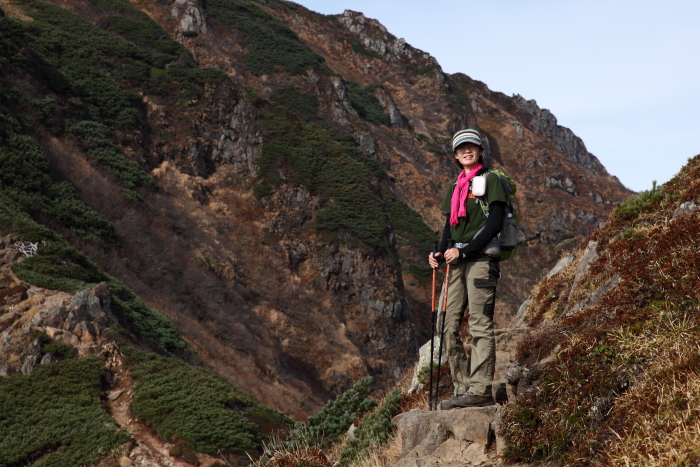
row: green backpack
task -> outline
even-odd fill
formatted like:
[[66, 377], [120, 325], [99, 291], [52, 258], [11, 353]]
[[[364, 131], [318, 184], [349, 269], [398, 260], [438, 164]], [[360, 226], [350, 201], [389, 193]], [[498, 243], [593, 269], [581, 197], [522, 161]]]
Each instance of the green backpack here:
[[[486, 177], [490, 172], [498, 176], [506, 195], [507, 203], [504, 215], [503, 226], [501, 231], [498, 236], [500, 244], [500, 259], [505, 260], [511, 257], [514, 253], [518, 244], [517, 234], [519, 229], [518, 220], [518, 216], [514, 206], [514, 201], [516, 190], [516, 184], [511, 178], [499, 169], [490, 169], [480, 174]], [[482, 197], [477, 197], [477, 202], [485, 215], [488, 219], [489, 213], [489, 207]]]

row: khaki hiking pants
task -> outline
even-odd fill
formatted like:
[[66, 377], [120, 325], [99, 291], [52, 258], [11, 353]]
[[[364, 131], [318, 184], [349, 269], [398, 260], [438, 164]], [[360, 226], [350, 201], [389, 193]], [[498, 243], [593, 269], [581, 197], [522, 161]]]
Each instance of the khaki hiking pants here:
[[[461, 395], [468, 391], [480, 396], [491, 396], [495, 364], [495, 340], [493, 324], [495, 295], [495, 290], [500, 273], [498, 261], [472, 262], [451, 265], [443, 343], [443, 355], [447, 355], [454, 387], [455, 394]], [[469, 330], [472, 338], [471, 349], [471, 364], [469, 369], [463, 343], [459, 334], [460, 327], [467, 305], [469, 310]], [[443, 289], [439, 300], [438, 333], [441, 328], [441, 313], [445, 290], [443, 281]]]

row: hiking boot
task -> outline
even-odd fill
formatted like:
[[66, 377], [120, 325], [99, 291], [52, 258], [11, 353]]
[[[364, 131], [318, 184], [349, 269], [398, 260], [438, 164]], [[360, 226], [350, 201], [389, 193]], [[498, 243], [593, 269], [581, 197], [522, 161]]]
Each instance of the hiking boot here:
[[463, 408], [464, 407], [481, 407], [494, 405], [493, 397], [489, 395], [490, 396], [479, 396], [467, 391], [468, 392], [461, 396], [454, 396], [450, 400], [444, 402], [449, 402], [455, 407]]
[[458, 395], [454, 394], [450, 399], [446, 400], [440, 402], [439, 407], [440, 410], [448, 410], [460, 407], [457, 405], [454, 403], [464, 397], [464, 395]]

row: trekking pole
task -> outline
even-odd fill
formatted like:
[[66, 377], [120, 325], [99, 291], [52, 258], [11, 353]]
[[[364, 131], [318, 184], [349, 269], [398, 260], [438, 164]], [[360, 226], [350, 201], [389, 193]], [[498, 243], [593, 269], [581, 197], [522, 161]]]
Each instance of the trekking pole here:
[[[430, 360], [429, 369], [430, 367], [430, 380], [428, 401], [429, 411], [436, 410], [436, 402], [433, 398], [433, 360], [434, 356], [433, 352], [434, 346], [434, 337], [436, 330], [436, 318], [437, 314], [436, 303], [436, 289], [437, 267], [432, 269], [432, 289], [431, 304], [432, 324], [431, 337]], [[433, 256], [436, 260], [437, 248], [438, 240], [433, 240]]]
[[[439, 386], [441, 363], [441, 358], [442, 354], [445, 323], [448, 294], [448, 289], [450, 277], [450, 271], [451, 267], [449, 262], [446, 261], [446, 270], [443, 303], [441, 314], [440, 348], [438, 353], [437, 378], [435, 396], [435, 403], [436, 405], [439, 397]], [[454, 242], [451, 240], [448, 241], [448, 250], [454, 247]]]

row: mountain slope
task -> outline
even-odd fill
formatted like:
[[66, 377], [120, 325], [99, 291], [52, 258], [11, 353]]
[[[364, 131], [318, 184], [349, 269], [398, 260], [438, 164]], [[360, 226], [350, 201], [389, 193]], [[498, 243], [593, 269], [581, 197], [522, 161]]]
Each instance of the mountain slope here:
[[515, 384], [519, 397], [506, 413], [506, 435], [511, 443], [506, 455], [512, 459], [528, 460], [549, 459], [573, 465], [694, 465], [700, 459], [697, 449], [698, 420], [695, 408], [700, 395], [698, 383], [698, 322], [700, 255], [697, 231], [699, 226], [698, 199], [700, 192], [700, 156], [695, 156], [670, 182], [624, 201], [616, 207], [607, 224], [592, 234], [588, 244], [578, 248], [535, 288], [524, 318], [526, 323], [534, 328], [530, 336], [519, 348], [519, 366], [510, 370], [511, 383]]
[[132, 289], [149, 306], [168, 318], [209, 367], [244, 391], [301, 419], [366, 374], [375, 375], [381, 388], [388, 388], [415, 359], [416, 348], [430, 336], [425, 257], [443, 220], [435, 204], [456, 172], [447, 146], [452, 132], [465, 126], [479, 127], [486, 132], [493, 159], [519, 182], [517, 203], [525, 229], [519, 256], [505, 264], [497, 321], [505, 326], [541, 273], [592, 230], [628, 191], [607, 174], [576, 137], [533, 104], [498, 94], [462, 75], [445, 75], [432, 57], [391, 36], [379, 23], [353, 12], [327, 18], [289, 2], [222, 0], [211, 2], [142, 3], [117, 0], [44, 2], [23, 0], [2, 9], [17, 19], [2, 19], [16, 31], [3, 51], [3, 116], [3, 147], [18, 136], [35, 141], [47, 162], [51, 179], [62, 183], [61, 199], [83, 201], [95, 214], [82, 221], [89, 229], [72, 221], [80, 207], [65, 215], [50, 203], [38, 209], [29, 202], [24, 209], [93, 260], [100, 268]]

